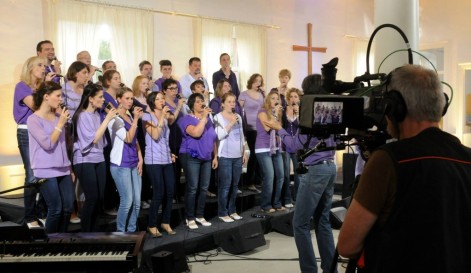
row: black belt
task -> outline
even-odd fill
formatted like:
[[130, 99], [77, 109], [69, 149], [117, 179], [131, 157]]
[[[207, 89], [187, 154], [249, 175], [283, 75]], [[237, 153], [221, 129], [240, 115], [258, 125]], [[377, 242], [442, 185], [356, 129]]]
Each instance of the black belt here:
[[313, 164], [307, 165], [304, 166], [312, 166], [324, 164], [334, 163], [334, 160], [321, 160], [323, 161], [319, 161]]

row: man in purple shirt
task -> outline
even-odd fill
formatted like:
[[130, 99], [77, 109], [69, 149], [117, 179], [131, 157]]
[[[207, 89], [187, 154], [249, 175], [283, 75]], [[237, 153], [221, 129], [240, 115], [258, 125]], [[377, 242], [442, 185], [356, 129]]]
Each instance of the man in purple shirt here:
[[220, 59], [221, 69], [218, 71], [213, 73], [212, 80], [213, 85], [213, 89], [216, 90], [217, 83], [222, 79], [226, 78], [227, 79], [228, 79], [230, 83], [232, 88], [232, 92], [236, 95], [236, 98], [238, 98], [240, 93], [237, 78], [235, 74], [231, 69], [230, 64], [231, 64], [230, 57], [227, 53], [223, 53], [220, 55]]
[[[46, 70], [45, 74], [50, 73], [48, 72], [53, 72], [60, 75], [61, 73], [61, 62], [57, 60], [55, 53], [55, 50], [52, 42], [48, 40], [44, 40], [39, 42], [36, 47], [37, 55], [38, 56], [46, 58], [48, 62], [46, 66]], [[58, 83], [60, 82], [60, 78], [59, 77], [55, 77], [54, 76], [53, 81]]]

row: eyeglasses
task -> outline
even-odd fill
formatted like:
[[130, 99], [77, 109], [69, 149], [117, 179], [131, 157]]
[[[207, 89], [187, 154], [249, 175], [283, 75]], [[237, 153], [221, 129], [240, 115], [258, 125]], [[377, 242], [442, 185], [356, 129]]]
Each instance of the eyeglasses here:
[[176, 87], [169, 87], [171, 88], [167, 88], [167, 90], [175, 91], [179, 89]]

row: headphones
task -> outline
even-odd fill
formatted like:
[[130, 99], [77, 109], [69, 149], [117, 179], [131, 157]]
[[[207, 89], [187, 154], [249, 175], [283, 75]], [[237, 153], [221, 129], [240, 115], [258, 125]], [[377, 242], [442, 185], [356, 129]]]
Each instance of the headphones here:
[[[396, 124], [403, 121], [407, 114], [407, 106], [404, 99], [402, 95], [399, 91], [395, 90], [388, 90], [388, 85], [390, 84], [393, 73], [402, 67], [398, 67], [388, 74], [383, 84], [386, 90], [383, 95], [383, 105], [384, 113], [392, 122]], [[449, 98], [447, 94], [443, 92], [445, 99], [445, 103], [444, 107], [442, 111], [442, 116], [445, 115], [449, 106]]]

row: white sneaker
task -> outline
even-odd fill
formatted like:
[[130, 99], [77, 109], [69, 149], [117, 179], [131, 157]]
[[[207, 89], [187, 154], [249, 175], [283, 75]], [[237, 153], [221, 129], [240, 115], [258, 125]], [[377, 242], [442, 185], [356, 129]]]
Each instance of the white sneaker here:
[[186, 225], [191, 229], [198, 229], [198, 227], [195, 221], [196, 220], [189, 220], [191, 221], [186, 220]]
[[292, 208], [295, 206], [292, 204], [285, 204], [285, 208]]
[[211, 226], [212, 224], [204, 219], [205, 218], [195, 218], [196, 222], [197, 222], [202, 225], [205, 226]]
[[219, 219], [226, 223], [230, 223], [235, 221], [230, 217], [228, 216], [223, 216], [225, 217], [219, 217]]
[[70, 218], [70, 223], [77, 224], [81, 223], [81, 219], [78, 217], [74, 217], [76, 218]]
[[28, 223], [27, 224], [27, 225], [29, 229], [34, 228], [39, 228], [41, 227], [38, 222], [39, 221], [33, 221]]
[[39, 218], [39, 222], [42, 223], [42, 224], [45, 228], [46, 224], [46, 218], [41, 219], [43, 218]]
[[150, 208], [150, 204], [149, 203], [145, 201], [141, 201], [141, 209], [149, 209]]
[[235, 220], [240, 220], [244, 218], [236, 213], [234, 213], [230, 215], [231, 218]]
[[243, 193], [239, 188], [237, 191], [237, 194], [242, 194]]

